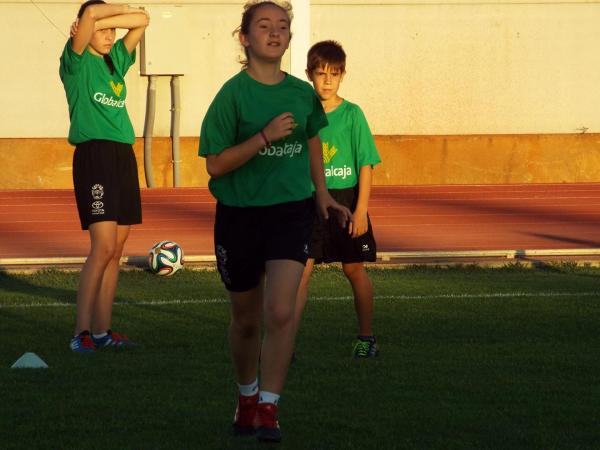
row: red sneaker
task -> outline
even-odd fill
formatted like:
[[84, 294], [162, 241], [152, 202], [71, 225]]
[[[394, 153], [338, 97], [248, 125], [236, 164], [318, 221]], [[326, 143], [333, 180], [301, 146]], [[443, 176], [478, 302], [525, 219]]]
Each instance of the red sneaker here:
[[239, 395], [234, 420], [232, 427], [232, 431], [234, 435], [250, 435], [255, 434], [254, 421], [257, 409], [259, 395], [258, 393], [252, 396], [247, 396]]
[[277, 417], [278, 406], [272, 403], [258, 403], [256, 414], [254, 421], [254, 426], [256, 429], [257, 440], [263, 442], [280, 442], [282, 438]]
[[97, 349], [108, 348], [112, 347], [121, 349], [126, 348], [133, 348], [139, 345], [129, 339], [128, 336], [115, 332], [114, 332], [109, 329], [104, 337], [100, 338], [94, 338], [92, 335], [92, 339]]
[[90, 336], [90, 332], [86, 330], [77, 335], [72, 337], [70, 341], [70, 348], [73, 352], [80, 353], [89, 353], [95, 351], [96, 347]]

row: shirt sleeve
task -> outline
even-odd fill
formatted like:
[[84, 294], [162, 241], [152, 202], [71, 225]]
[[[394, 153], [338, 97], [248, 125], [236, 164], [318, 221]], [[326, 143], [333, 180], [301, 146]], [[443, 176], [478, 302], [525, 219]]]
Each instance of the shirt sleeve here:
[[314, 92], [311, 86], [311, 93], [313, 106], [312, 113], [308, 116], [307, 121], [306, 132], [308, 139], [310, 139], [317, 135], [321, 129], [327, 126], [328, 124], [327, 118], [322, 106], [321, 102], [317, 96]]
[[237, 144], [236, 140], [238, 125], [238, 113], [232, 90], [228, 89], [224, 86], [215, 97], [208, 109], [201, 126], [199, 150], [199, 156], [205, 156], [211, 154], [217, 154], [228, 148]]
[[65, 76], [74, 75], [79, 71], [80, 66], [83, 56], [76, 53], [72, 48], [72, 42], [71, 38], [69, 38], [63, 50], [60, 60], [59, 74], [62, 80], [64, 80]]
[[375, 166], [382, 161], [381, 160], [366, 118], [363, 112], [359, 106], [355, 106], [354, 111], [354, 117], [352, 129], [352, 136], [353, 144], [356, 150], [357, 168], [369, 165]]
[[110, 52], [110, 56], [117, 71], [119, 73], [124, 77], [128, 70], [135, 62], [136, 60], [136, 48], [130, 54], [124, 43], [124, 39], [119, 39], [112, 48]]

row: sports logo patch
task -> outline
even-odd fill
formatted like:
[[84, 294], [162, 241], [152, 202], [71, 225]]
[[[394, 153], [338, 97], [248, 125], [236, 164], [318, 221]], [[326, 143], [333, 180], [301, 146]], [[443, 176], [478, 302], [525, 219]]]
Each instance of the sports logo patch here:
[[227, 251], [222, 245], [216, 245], [216, 255], [218, 268], [222, 278], [225, 283], [231, 284], [231, 280], [226, 265], [228, 259], [227, 255]]
[[103, 198], [104, 192], [103, 186], [99, 184], [96, 184], [92, 186], [91, 190], [92, 198], [95, 200], [100, 200]]

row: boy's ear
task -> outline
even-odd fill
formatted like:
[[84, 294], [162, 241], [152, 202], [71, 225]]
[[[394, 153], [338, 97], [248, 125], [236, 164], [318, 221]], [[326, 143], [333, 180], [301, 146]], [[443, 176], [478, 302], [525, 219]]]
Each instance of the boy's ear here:
[[311, 72], [307, 69], [305, 69], [305, 72], [307, 77], [311, 82], [313, 81], [312, 78]]

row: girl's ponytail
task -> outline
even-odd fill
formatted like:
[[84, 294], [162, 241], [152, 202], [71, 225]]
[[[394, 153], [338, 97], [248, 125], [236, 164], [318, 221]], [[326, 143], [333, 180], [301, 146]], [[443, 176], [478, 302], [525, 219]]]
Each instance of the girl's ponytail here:
[[115, 67], [111, 58], [110, 55], [106, 54], [107, 55], [103, 55], [103, 58], [108, 67], [111, 74], [111, 75], [114, 74], [115, 70]]

